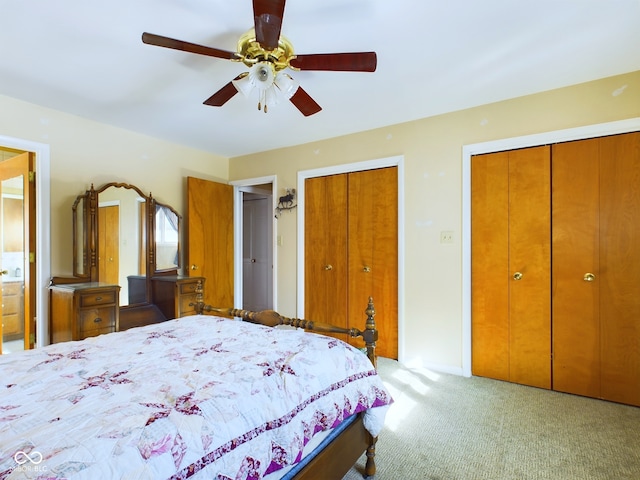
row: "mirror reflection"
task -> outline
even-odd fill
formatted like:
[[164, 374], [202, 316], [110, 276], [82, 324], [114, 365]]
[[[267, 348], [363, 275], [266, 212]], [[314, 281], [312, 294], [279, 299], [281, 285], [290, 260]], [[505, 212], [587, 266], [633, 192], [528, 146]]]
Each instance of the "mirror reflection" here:
[[156, 202], [155, 221], [155, 242], [156, 264], [155, 268], [156, 272], [160, 272], [170, 270], [176, 270], [180, 267], [179, 234], [179, 227], [180, 217], [171, 207]]
[[123, 186], [113, 185], [98, 193], [98, 236], [97, 240], [98, 252], [98, 282], [121, 285], [120, 296], [120, 306], [146, 302], [146, 296], [137, 294], [130, 296], [129, 287], [129, 277], [139, 277], [144, 279], [146, 275], [146, 266], [147, 250], [145, 213], [146, 209], [146, 198], [140, 195], [136, 190]]

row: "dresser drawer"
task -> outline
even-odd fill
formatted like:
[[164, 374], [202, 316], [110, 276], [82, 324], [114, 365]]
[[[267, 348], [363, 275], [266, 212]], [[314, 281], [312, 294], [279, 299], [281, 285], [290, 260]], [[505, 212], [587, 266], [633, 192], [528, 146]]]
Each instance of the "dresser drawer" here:
[[198, 284], [204, 285], [205, 279], [202, 277], [191, 277], [171, 275], [165, 276], [152, 277], [152, 296], [153, 302], [167, 319], [172, 319], [195, 313], [195, 306], [190, 304], [195, 304], [197, 295], [196, 291]]
[[119, 303], [119, 295], [120, 287], [116, 285], [98, 282], [86, 282], [82, 283], [50, 285], [50, 321], [51, 343], [74, 340], [81, 340], [87, 337], [118, 331], [120, 314]]
[[116, 298], [117, 292], [110, 290], [110, 291], [87, 293], [81, 294], [79, 299], [80, 307], [86, 307], [109, 304], [112, 304], [116, 302]]
[[107, 329], [110, 331], [115, 331], [115, 309], [112, 305], [108, 307], [106, 307], [87, 309], [82, 309], [79, 314], [80, 330], [84, 336], [89, 331], [97, 329]]
[[3, 296], [20, 295], [22, 294], [23, 282], [4, 282], [2, 288], [2, 292]]
[[195, 294], [195, 293], [197, 286], [197, 282], [191, 282], [187, 283], [183, 283], [179, 284], [179, 289], [180, 295], [189, 294]]
[[195, 313], [195, 305], [189, 305], [196, 303], [196, 293], [191, 295], [184, 295], [180, 297], [180, 309], [179, 316], [183, 316]]
[[13, 296], [3, 296], [2, 301], [2, 312], [3, 316], [13, 314], [17, 314], [22, 298], [23, 297]]
[[5, 336], [21, 334], [23, 330], [23, 326], [22, 319], [18, 314], [10, 314], [8, 315], [2, 315], [2, 335]]

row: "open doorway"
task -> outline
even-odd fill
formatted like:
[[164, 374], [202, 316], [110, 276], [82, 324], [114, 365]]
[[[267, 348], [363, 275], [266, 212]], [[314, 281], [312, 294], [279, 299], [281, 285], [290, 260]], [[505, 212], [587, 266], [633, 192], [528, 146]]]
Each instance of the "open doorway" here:
[[235, 235], [234, 262], [235, 290], [234, 295], [236, 307], [252, 310], [276, 309], [275, 269], [274, 230], [274, 210], [273, 195], [275, 178], [250, 179], [234, 183], [234, 221]]
[[242, 278], [243, 298], [242, 303], [243, 309], [259, 311], [273, 308], [273, 292], [272, 271], [273, 267], [272, 240], [272, 197], [270, 189], [260, 192], [254, 187], [251, 192], [243, 191], [243, 218], [242, 225], [243, 231]]
[[0, 353], [6, 354], [33, 348], [35, 341], [35, 316], [31, 314], [35, 309], [35, 291], [34, 287], [35, 265], [35, 256], [30, 254], [35, 236], [35, 198], [33, 160], [33, 153], [3, 148], [0, 151], [0, 282], [0, 313], [1, 317], [0, 332]]
[[[34, 272], [31, 276], [28, 289], [30, 301], [32, 306], [29, 321], [33, 327], [28, 338], [30, 345], [42, 346], [49, 343], [48, 310], [48, 291], [51, 274], [50, 255], [50, 150], [49, 145], [28, 140], [5, 136], [0, 136], [0, 151], [19, 151], [19, 153], [28, 152], [34, 155], [35, 187], [35, 214], [34, 218], [36, 235], [31, 240], [29, 255], [30, 272]], [[30, 260], [33, 253], [33, 262]], [[21, 272], [23, 276], [25, 272]]]

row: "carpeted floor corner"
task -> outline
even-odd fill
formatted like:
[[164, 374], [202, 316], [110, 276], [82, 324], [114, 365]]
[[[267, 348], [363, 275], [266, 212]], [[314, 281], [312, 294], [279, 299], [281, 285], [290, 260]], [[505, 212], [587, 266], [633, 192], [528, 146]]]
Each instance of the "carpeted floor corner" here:
[[[396, 361], [380, 358], [379, 371], [395, 400], [390, 409], [376, 448], [377, 480], [640, 480], [640, 408], [629, 406], [477, 377], [468, 378], [405, 368]], [[361, 480], [365, 460], [364, 455], [342, 480]]]

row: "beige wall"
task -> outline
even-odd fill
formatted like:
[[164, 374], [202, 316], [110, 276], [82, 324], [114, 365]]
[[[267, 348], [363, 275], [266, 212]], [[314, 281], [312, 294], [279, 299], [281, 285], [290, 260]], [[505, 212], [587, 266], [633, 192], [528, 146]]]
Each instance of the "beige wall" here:
[[159, 201], [173, 206], [181, 215], [185, 214], [185, 176], [227, 180], [228, 176], [228, 162], [226, 158], [174, 144], [20, 101], [0, 95], [0, 135], [50, 145], [51, 245], [51, 271], [53, 275], [69, 275], [72, 271], [72, 232], [71, 207], [77, 195], [84, 193], [92, 183], [97, 187], [105, 183], [115, 181], [134, 184], [146, 193], [150, 193]]
[[[280, 188], [296, 186], [298, 171], [402, 155], [404, 159], [404, 179], [405, 227], [402, 233], [405, 250], [405, 286], [402, 324], [404, 331], [404, 360], [442, 368], [448, 371], [460, 371], [462, 364], [462, 262], [463, 254], [461, 242], [462, 214], [462, 149], [464, 145], [632, 118], [640, 116], [640, 71], [628, 74], [465, 110], [343, 137], [232, 159], [230, 163], [230, 181], [276, 174]], [[296, 298], [297, 284], [296, 231], [298, 211], [294, 214], [284, 213], [276, 223], [277, 235], [282, 236], [283, 246], [278, 248], [278, 308], [283, 314], [296, 315]], [[440, 233], [444, 230], [454, 231], [454, 244], [440, 244]]]
[[[629, 74], [357, 134], [238, 158], [231, 160], [90, 121], [6, 97], [0, 96], [0, 135], [50, 145], [51, 189], [51, 269], [53, 274], [69, 274], [71, 270], [71, 206], [75, 198], [93, 183], [97, 186], [108, 181], [120, 181], [135, 184], [161, 201], [172, 205], [184, 216], [185, 177], [189, 175], [216, 180], [237, 180], [276, 175], [279, 187], [296, 187], [297, 171], [402, 155], [404, 159], [404, 177], [405, 227], [402, 233], [406, 258], [403, 266], [405, 277], [403, 328], [404, 359], [456, 371], [462, 364], [462, 253], [461, 238], [462, 210], [462, 147], [469, 144], [631, 118], [640, 117], [640, 71]], [[298, 211], [284, 213], [276, 223], [277, 233], [283, 240], [283, 246], [278, 248], [278, 308], [286, 315], [297, 314], [296, 295], [297, 283], [296, 232]], [[454, 244], [440, 244], [440, 233], [444, 230], [454, 231]]]

